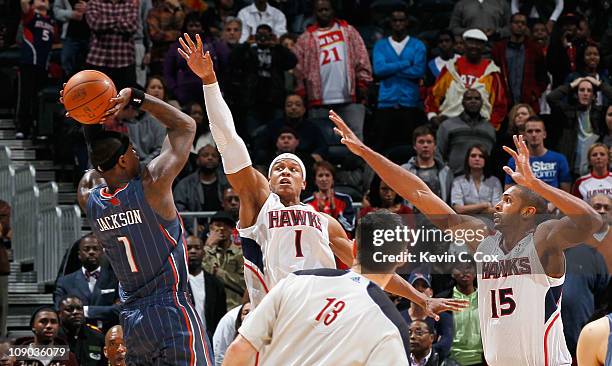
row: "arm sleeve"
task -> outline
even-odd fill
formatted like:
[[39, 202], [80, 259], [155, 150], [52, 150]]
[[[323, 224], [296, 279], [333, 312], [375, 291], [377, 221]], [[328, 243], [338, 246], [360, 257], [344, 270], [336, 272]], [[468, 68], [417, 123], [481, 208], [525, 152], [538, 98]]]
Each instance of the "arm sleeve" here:
[[254, 346], [259, 352], [263, 346], [270, 343], [272, 336], [272, 332], [277, 319], [286, 285], [290, 277], [281, 280], [263, 299], [263, 300], [255, 309], [244, 321], [238, 332]]
[[435, 327], [438, 334], [438, 340], [433, 344], [433, 348], [437, 351], [441, 358], [441, 359], [445, 359], [449, 354], [453, 339], [454, 329], [452, 313], [448, 312], [440, 313], [440, 320], [436, 323]]
[[457, 205], [461, 206], [465, 205], [459, 180], [460, 179], [456, 178], [453, 181], [451, 191], [451, 204], [452, 206]]
[[498, 178], [493, 176], [494, 181], [494, 185], [493, 190], [492, 199], [491, 203], [493, 207], [501, 200], [502, 190], [501, 182], [500, 182]]
[[451, 17], [448, 28], [456, 35], [462, 35], [467, 28], [462, 26], [462, 6], [461, 2], [457, 2], [452, 12]]
[[213, 351], [215, 359], [215, 366], [221, 366], [223, 362], [224, 356], [227, 349], [235, 337], [235, 332], [236, 332], [234, 324], [238, 315], [239, 307], [233, 309], [222, 317], [214, 333], [212, 341], [213, 345]]
[[279, 37], [287, 33], [287, 21], [285, 15], [280, 11], [274, 13], [276, 13], [276, 18], [274, 22], [274, 29], [273, 29], [276, 36]]
[[58, 279], [55, 290], [53, 296], [53, 300], [56, 311], [57, 310], [59, 309], [59, 302], [63, 296], [67, 294], [64, 283], [64, 278], [63, 276]]
[[519, 12], [519, 0], [511, 0], [511, 13], [514, 14]]
[[447, 143], [448, 135], [447, 130], [443, 122], [439, 127], [437, 132], [436, 135], [436, 154], [438, 154], [445, 161], [449, 160], [448, 159], [447, 152]]
[[419, 43], [414, 49], [411, 56], [412, 60], [404, 67], [400, 71], [400, 75], [409, 79], [416, 81], [424, 76], [425, 72], [426, 62], [426, 50], [424, 45], [419, 42]]
[[570, 183], [572, 182], [572, 178], [570, 173], [568, 161], [564, 155], [559, 156], [559, 183]]
[[62, 0], [55, 0], [53, 4], [53, 12], [55, 19], [61, 22], [65, 22], [69, 21], [73, 11], [70, 7], [68, 9], [69, 3], [67, 5], [66, 1]]
[[237, 17], [241, 20], [242, 24], [242, 31], [239, 43], [243, 43], [246, 42], [250, 35], [250, 29], [246, 21], [246, 13], [243, 8], [238, 14]]
[[376, 43], [374, 48], [373, 55], [373, 68], [374, 74], [378, 77], [384, 78], [392, 75], [400, 71], [402, 67], [410, 66], [409, 60], [400, 60], [391, 62], [386, 60], [383, 50], [385, 40], [381, 40]]
[[119, 315], [120, 309], [120, 305], [100, 306], [94, 306], [88, 305], [88, 318], [93, 319], [106, 321], [110, 321], [117, 320]]
[[[507, 174], [505, 174], [505, 178], [504, 183], [507, 184], [515, 184], [515, 183], [511, 177]], [[513, 170], [515, 169], [515, 163], [513, 158], [510, 158], [508, 161], [507, 166]]]
[[[556, 4], [554, 9], [549, 19], [555, 22], [556, 22], [563, 11], [564, 7], [564, 0], [556, 0]], [[514, 1], [516, 0], [512, 0]]]

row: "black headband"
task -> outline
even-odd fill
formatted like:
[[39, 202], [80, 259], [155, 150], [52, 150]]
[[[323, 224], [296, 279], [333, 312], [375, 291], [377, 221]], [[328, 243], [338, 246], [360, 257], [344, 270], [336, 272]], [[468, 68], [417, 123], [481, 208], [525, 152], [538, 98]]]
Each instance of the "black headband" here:
[[121, 155], [123, 155], [127, 152], [129, 145], [129, 140], [126, 136], [122, 135], [119, 139], [121, 141], [121, 145], [117, 149], [114, 154], [104, 161], [99, 164], [94, 168], [101, 173], [102, 173], [111, 169], [115, 166]]

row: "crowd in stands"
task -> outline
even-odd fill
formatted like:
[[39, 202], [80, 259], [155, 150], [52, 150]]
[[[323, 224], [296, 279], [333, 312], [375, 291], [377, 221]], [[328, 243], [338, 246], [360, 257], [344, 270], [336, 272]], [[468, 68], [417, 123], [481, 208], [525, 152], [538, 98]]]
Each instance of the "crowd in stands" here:
[[[174, 200], [180, 212], [216, 211], [210, 219], [187, 219], [190, 283], [195, 307], [208, 329], [218, 365], [250, 307], [245, 289], [242, 252], [236, 226], [240, 201], [224, 175], [220, 157], [209, 130], [201, 83], [177, 52], [179, 34], [201, 34], [241, 137], [246, 141], [255, 167], [267, 176], [269, 164], [278, 153], [293, 152], [305, 161], [307, 181], [302, 202], [337, 219], [351, 238], [357, 220], [372, 210], [387, 209], [404, 215], [418, 212], [341, 144], [327, 116], [330, 108], [338, 113], [364, 142], [418, 176], [459, 213], [475, 215], [489, 220], [505, 189], [515, 183], [501, 168], [516, 164], [501, 148], [513, 145], [513, 135], [524, 135], [535, 175], [547, 183], [583, 198], [612, 223], [612, 86], [607, 72], [612, 69], [612, 10], [610, 1], [557, 0], [537, 1], [516, 0], [368, 1], [324, 0], [53, 0], [21, 0], [21, 22], [3, 32], [5, 49], [15, 42], [21, 51], [17, 135], [19, 139], [38, 138], [36, 94], [46, 85], [60, 85], [81, 69], [101, 70], [113, 79], [117, 88], [137, 87], [185, 111], [198, 123], [190, 159], [174, 185]], [[86, 236], [78, 242], [79, 270], [59, 277], [53, 307], [41, 309], [32, 315], [34, 338], [18, 342], [48, 342], [56, 337], [68, 345], [77, 363], [89, 365], [94, 353], [104, 360], [104, 333], [116, 323], [119, 308], [117, 282], [94, 236]], [[394, 299], [408, 324], [414, 365], [483, 365], [475, 283], [475, 266], [468, 263], [447, 268], [445, 277], [415, 269], [407, 278], [418, 290], [431, 296], [465, 299], [471, 304], [466, 310], [434, 320], [405, 300]], [[612, 249], [581, 246], [569, 251], [562, 313], [566, 338], [573, 356], [581, 327], [612, 299], [606, 296], [612, 269]], [[165, 132], [152, 115], [127, 107], [105, 127], [128, 134], [143, 164], [159, 155]], [[83, 139], [72, 138], [72, 150], [79, 174], [89, 167]], [[6, 299], [4, 252], [0, 242], [0, 298]], [[418, 218], [407, 218], [409, 226], [419, 224]], [[3, 223], [2, 237], [10, 237]], [[362, 202], [359, 212], [353, 203]]]

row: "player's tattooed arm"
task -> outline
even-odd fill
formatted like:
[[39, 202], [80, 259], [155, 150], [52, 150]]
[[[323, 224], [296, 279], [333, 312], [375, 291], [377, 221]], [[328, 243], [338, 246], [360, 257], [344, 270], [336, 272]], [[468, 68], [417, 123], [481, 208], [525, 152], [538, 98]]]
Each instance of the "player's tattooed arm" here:
[[77, 198], [80, 208], [86, 213], [87, 202], [89, 195], [91, 189], [96, 186], [104, 182], [104, 180], [99, 172], [94, 169], [86, 171], [81, 179], [78, 186], [77, 193]]

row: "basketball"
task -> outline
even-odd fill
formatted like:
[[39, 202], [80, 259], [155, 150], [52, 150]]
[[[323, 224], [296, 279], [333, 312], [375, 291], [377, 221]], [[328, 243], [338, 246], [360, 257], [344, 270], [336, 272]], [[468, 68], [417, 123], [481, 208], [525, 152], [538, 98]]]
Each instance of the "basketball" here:
[[94, 124], [99, 122], [103, 115], [113, 105], [109, 100], [117, 95], [117, 91], [113, 82], [107, 75], [101, 72], [93, 70], [84, 70], [71, 77], [65, 86], [63, 96], [65, 108], [72, 118], [83, 124]]

